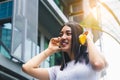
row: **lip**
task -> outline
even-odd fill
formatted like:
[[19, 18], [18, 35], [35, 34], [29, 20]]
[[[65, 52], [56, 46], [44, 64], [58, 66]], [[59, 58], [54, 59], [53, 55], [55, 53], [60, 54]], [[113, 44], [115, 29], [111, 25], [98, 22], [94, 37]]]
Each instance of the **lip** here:
[[70, 43], [66, 40], [62, 40], [61, 43], [61, 47], [64, 47], [68, 45]]

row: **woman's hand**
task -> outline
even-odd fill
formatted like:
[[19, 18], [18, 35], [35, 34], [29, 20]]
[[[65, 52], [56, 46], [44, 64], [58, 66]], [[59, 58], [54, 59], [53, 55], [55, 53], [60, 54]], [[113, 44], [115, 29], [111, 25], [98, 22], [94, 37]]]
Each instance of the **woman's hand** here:
[[61, 50], [60, 45], [60, 38], [58, 37], [54, 38], [51, 38], [50, 42], [49, 43], [48, 49], [51, 50], [52, 50], [53, 53], [55, 53]]
[[93, 41], [93, 35], [91, 29], [88, 28], [86, 29], [88, 33], [87, 36], [87, 40], [89, 40]]

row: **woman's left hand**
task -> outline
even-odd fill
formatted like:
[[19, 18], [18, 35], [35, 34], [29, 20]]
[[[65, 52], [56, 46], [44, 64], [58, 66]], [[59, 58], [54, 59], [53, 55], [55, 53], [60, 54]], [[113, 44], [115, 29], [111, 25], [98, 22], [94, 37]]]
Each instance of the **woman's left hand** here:
[[90, 28], [87, 28], [86, 31], [88, 31], [87, 38], [86, 36], [87, 40], [89, 40], [93, 41], [93, 37], [94, 37]]

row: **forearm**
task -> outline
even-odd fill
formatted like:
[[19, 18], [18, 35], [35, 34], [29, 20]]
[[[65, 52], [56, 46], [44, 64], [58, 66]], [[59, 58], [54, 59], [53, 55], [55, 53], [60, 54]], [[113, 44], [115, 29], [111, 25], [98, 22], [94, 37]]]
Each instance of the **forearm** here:
[[99, 70], [100, 70], [105, 67], [106, 63], [106, 62], [103, 56], [102, 56], [100, 52], [97, 48], [93, 41], [89, 38], [87, 40], [88, 51], [89, 53], [89, 60], [92, 65], [94, 69]]
[[59, 49], [61, 48], [57, 47], [59, 46], [52, 42], [55, 40], [58, 40], [58, 38], [52, 38], [50, 41], [47, 49], [43, 51], [39, 54], [35, 56], [31, 59], [28, 61], [26, 62], [28, 63], [23, 64], [22, 69], [23, 71], [32, 76], [38, 79], [43, 80], [49, 80], [49, 74], [47, 69], [45, 68], [43, 68], [39, 67], [44, 60], [49, 56], [61, 50]]
[[22, 68], [24, 71], [29, 70], [33, 68], [38, 68], [41, 63], [49, 56], [50, 56], [52, 52], [48, 49], [47, 49], [43, 51], [39, 54], [35, 56], [27, 62], [28, 63], [23, 64]]

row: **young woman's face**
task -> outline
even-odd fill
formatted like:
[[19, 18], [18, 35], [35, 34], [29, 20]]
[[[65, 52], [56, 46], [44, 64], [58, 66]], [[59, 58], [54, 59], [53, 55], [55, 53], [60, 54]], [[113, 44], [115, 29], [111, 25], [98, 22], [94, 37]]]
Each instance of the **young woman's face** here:
[[64, 26], [61, 31], [60, 34], [60, 44], [62, 51], [66, 52], [70, 52], [71, 48], [71, 41], [72, 39], [71, 40], [72, 36], [71, 28], [68, 26]]

